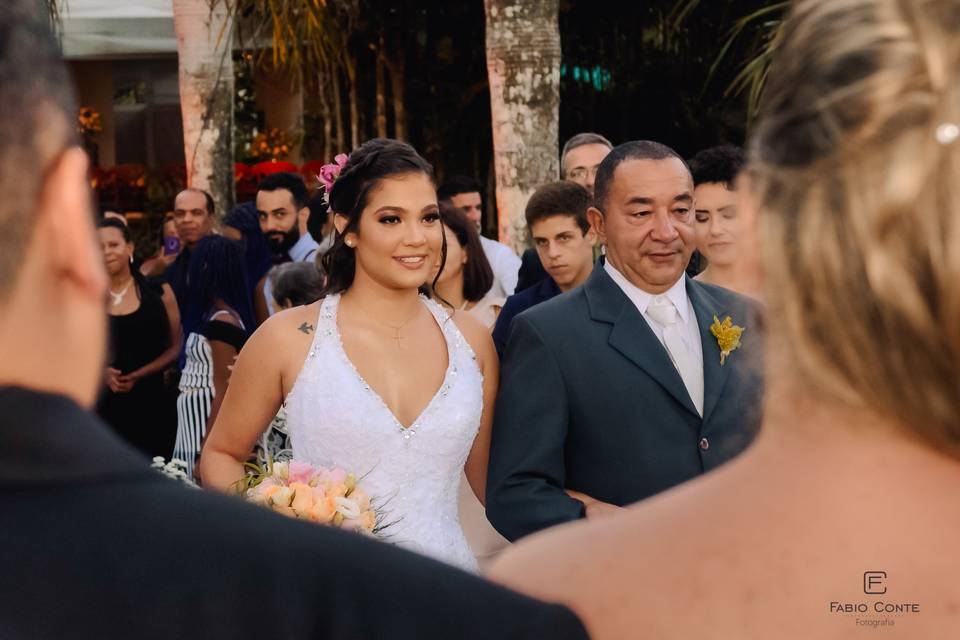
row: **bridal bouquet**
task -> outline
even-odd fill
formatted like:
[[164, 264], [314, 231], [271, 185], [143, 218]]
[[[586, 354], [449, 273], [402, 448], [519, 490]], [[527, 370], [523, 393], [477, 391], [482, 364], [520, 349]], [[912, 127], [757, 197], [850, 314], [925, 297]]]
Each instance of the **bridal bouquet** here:
[[241, 494], [249, 501], [289, 516], [368, 534], [377, 535], [385, 528], [381, 523], [381, 515], [371, 503], [371, 498], [358, 486], [356, 477], [339, 468], [316, 468], [306, 463], [295, 460], [274, 463], [269, 461], [264, 467], [248, 464], [249, 473], [240, 486]]

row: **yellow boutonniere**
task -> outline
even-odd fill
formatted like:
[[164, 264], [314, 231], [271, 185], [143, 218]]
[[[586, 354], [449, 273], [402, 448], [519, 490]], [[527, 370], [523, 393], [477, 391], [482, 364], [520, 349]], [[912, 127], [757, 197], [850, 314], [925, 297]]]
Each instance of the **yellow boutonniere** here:
[[727, 316], [721, 323], [716, 316], [713, 316], [713, 323], [710, 328], [711, 332], [716, 338], [721, 351], [720, 358], [721, 367], [723, 365], [727, 356], [734, 350], [740, 346], [740, 338], [745, 328], [733, 324], [731, 317]]

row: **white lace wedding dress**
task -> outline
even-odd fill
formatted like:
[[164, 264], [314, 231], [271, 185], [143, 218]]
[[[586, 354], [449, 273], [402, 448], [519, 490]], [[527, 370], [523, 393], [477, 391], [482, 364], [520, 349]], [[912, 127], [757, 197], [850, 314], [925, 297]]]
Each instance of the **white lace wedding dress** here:
[[409, 427], [405, 429], [374, 390], [363, 379], [345, 353], [337, 324], [338, 295], [331, 295], [322, 302], [314, 340], [302, 370], [287, 399], [287, 426], [294, 458], [316, 465], [337, 466], [363, 477], [359, 484], [384, 508], [386, 522], [394, 523], [387, 530], [387, 541], [474, 572], [478, 567], [458, 521], [458, 489], [463, 467], [479, 427], [482, 405], [482, 376], [474, 353], [447, 312], [433, 301], [422, 298], [443, 332], [448, 354], [448, 366], [442, 384], [423, 412]]

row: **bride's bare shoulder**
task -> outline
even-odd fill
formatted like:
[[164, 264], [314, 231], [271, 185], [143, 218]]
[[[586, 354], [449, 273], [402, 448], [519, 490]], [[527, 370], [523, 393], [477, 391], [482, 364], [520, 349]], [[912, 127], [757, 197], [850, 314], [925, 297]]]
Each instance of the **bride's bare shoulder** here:
[[269, 318], [255, 331], [249, 342], [267, 348], [275, 347], [281, 344], [311, 340], [316, 330], [321, 302], [320, 300], [311, 304], [287, 309], [280, 311]]
[[484, 324], [467, 312], [457, 310], [452, 312], [452, 319], [465, 339], [479, 359], [485, 363], [496, 354], [492, 339], [491, 332]]

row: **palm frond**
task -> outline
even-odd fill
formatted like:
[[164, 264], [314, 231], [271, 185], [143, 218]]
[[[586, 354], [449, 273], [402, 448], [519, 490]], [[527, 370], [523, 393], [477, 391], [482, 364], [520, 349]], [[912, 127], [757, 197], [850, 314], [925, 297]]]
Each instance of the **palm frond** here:
[[[312, 69], [338, 59], [338, 48], [341, 44], [340, 32], [343, 28], [344, 3], [331, 0], [235, 0], [234, 10], [239, 22], [250, 27], [249, 35], [241, 29], [241, 47], [257, 51], [259, 61], [269, 61], [273, 67], [289, 69], [293, 78], [297, 78], [305, 69]], [[269, 48], [260, 47], [268, 38], [270, 44]]]
[[748, 113], [750, 118], [756, 115], [770, 64], [781, 41], [783, 18], [790, 3], [786, 1], [781, 1], [758, 10], [739, 19], [731, 30], [729, 37], [721, 53], [725, 54], [733, 43], [746, 29], [759, 23], [761, 31], [760, 44], [753, 58], [746, 63], [725, 91], [727, 95], [737, 95], [746, 91], [748, 98]]
[[[725, 91], [725, 95], [737, 95], [746, 92], [748, 101], [748, 117], [752, 119], [757, 110], [770, 63], [780, 43], [784, 16], [790, 4], [788, 0], [780, 0], [737, 19], [729, 31], [725, 41], [710, 67], [705, 84], [710, 83], [736, 43], [743, 38], [745, 33], [757, 29], [761, 31], [756, 45], [752, 49], [750, 55]], [[689, 18], [700, 4], [700, 0], [679, 0], [669, 14], [674, 29], [680, 29], [685, 21]]]

